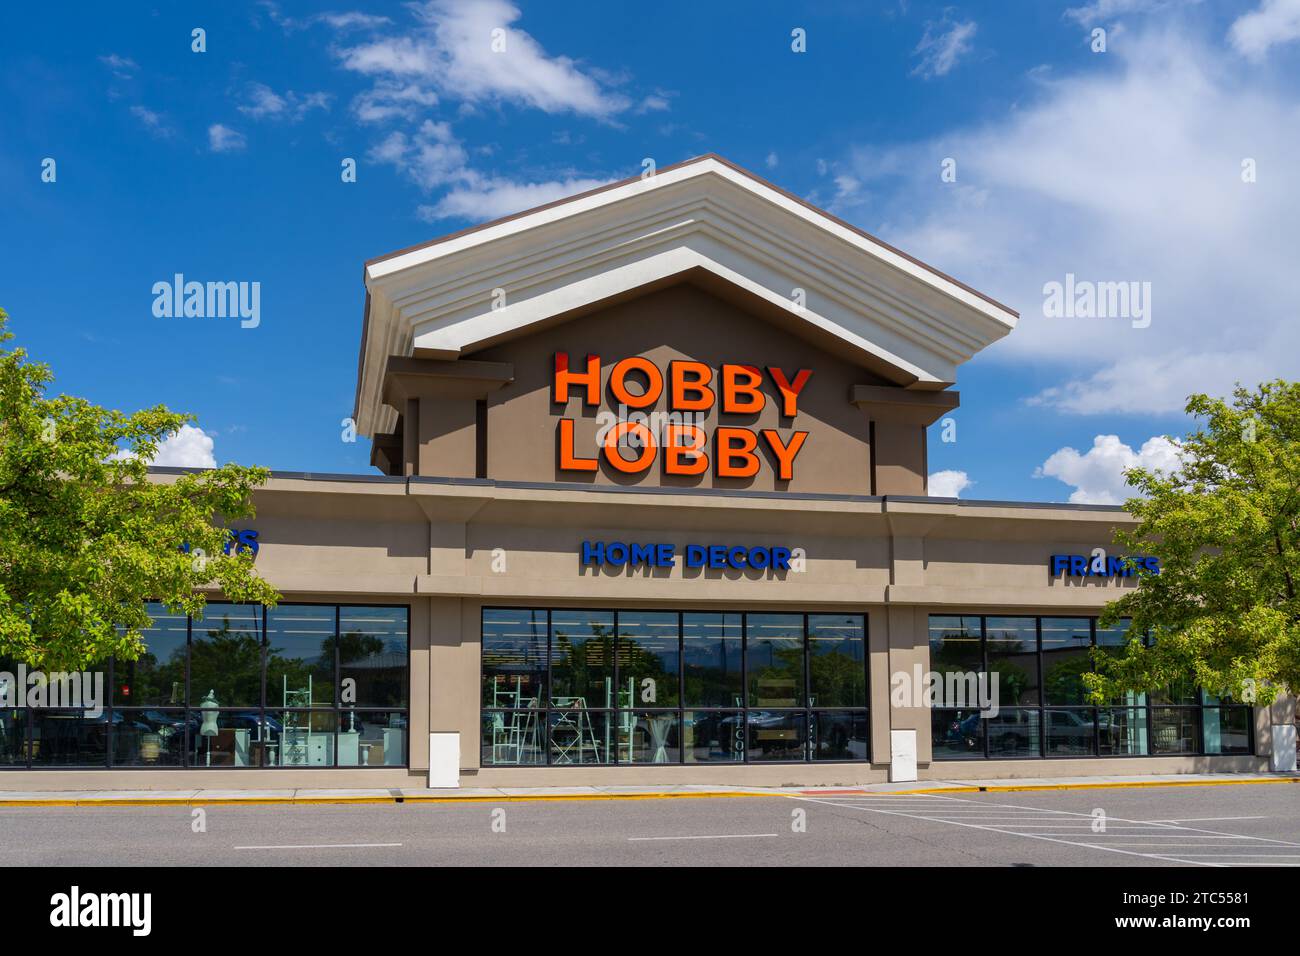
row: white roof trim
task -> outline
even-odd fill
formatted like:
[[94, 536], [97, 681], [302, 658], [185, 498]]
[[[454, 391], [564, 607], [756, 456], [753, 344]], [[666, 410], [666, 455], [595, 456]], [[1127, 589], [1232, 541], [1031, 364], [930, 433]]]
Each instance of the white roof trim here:
[[[710, 156], [522, 214], [367, 263], [366, 284], [371, 298], [358, 393], [358, 429], [365, 435], [391, 428], [396, 414], [379, 403], [383, 365], [390, 354], [410, 354], [415, 347], [452, 358], [516, 334], [551, 317], [693, 269], [704, 269], [897, 370], [899, 383], [936, 389], [954, 381], [956, 367], [1015, 327], [1016, 313], [718, 158]], [[493, 310], [493, 288], [505, 289], [507, 307]], [[798, 308], [791, 297], [795, 286], [806, 290], [806, 306]]]

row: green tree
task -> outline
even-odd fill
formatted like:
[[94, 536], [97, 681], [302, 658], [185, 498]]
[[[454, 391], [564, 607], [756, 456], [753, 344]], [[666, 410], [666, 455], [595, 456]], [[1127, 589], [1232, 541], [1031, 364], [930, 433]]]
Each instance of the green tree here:
[[[1117, 543], [1131, 554], [1154, 554], [1162, 560], [1160, 574], [1139, 571], [1138, 587], [1109, 605], [1102, 616], [1103, 627], [1131, 618], [1128, 646], [1122, 654], [1094, 655], [1100, 673], [1084, 678], [1098, 703], [1126, 690], [1155, 690], [1190, 679], [1212, 693], [1242, 701], [1271, 702], [1282, 687], [1300, 688], [1300, 425], [1300, 384], [1277, 380], [1251, 391], [1238, 386], [1231, 402], [1198, 394], [1190, 397], [1185, 410], [1204, 423], [1181, 442], [1181, 467], [1173, 474], [1137, 468], [1126, 473], [1127, 482], [1141, 493], [1125, 505], [1138, 521], [1136, 527], [1116, 533]], [[1148, 648], [1137, 638], [1148, 630], [1154, 638]]]
[[127, 415], [68, 395], [45, 396], [53, 376], [47, 365], [29, 361], [25, 349], [9, 349], [8, 315], [0, 309], [0, 654], [46, 670], [80, 669], [113, 656], [134, 660], [144, 649], [140, 631], [150, 625], [145, 600], [158, 600], [175, 612], [199, 613], [206, 602], [199, 589], [217, 587], [229, 600], [275, 604], [277, 592], [255, 574], [248, 552], [224, 554], [228, 533], [223, 524], [253, 515], [252, 490], [269, 476], [265, 469], [229, 465], [199, 473], [149, 480], [147, 466], [163, 441], [193, 418], [158, 406]]

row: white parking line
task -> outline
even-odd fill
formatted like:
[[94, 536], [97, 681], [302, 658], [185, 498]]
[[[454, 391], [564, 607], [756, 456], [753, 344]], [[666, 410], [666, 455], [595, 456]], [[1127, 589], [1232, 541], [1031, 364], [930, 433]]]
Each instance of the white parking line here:
[[1222, 821], [1243, 820], [1268, 819], [1268, 816], [1231, 816], [1227, 817], [1213, 817], [1189, 818], [1143, 821], [1150, 823], [1172, 823], [1176, 824], [1190, 822]]
[[758, 834], [711, 835], [666, 836], [652, 837], [630, 837], [626, 839], [630, 842], [665, 841], [688, 840], [735, 839], [774, 837], [780, 836], [775, 833], [762, 833]]
[[[992, 804], [955, 797], [932, 795], [930, 803], [889, 809], [884, 806], [861, 802], [827, 801], [799, 795], [790, 795], [796, 799], [861, 810], [866, 812], [962, 827], [1167, 862], [1216, 867], [1248, 865], [1228, 858], [1215, 863], [1218, 853], [1204, 853], [1206, 849], [1248, 849], [1261, 850], [1300, 847], [1300, 843], [1182, 826], [1172, 822], [1131, 820], [1112, 816], [1106, 817], [1106, 831], [1091, 834], [1074, 830], [1091, 829], [1094, 818], [1088, 812], [1053, 810], [1010, 804]], [[1185, 842], [1122, 842], [1107, 840], [1107, 836], [1130, 837], [1153, 841], [1176, 840]], [[1039, 812], [1058, 814], [1042, 825], [1023, 822], [1040, 819]], [[1260, 853], [1242, 855], [1251, 859], [1268, 859], [1279, 854]], [[996, 815], [1005, 810], [1028, 816], [1003, 817]], [[1140, 847], [1157, 849], [1162, 852], [1142, 852], [1124, 847]], [[1198, 852], [1170, 855], [1175, 850], [1193, 850]], [[1289, 863], [1255, 865], [1294, 866]], [[979, 812], [994, 814], [980, 818]], [[1239, 841], [1234, 843], [1210, 842], [1206, 841]]]
[[354, 848], [395, 847], [402, 846], [402, 843], [360, 843], [356, 844], [331, 844], [309, 845], [264, 845], [236, 846], [232, 849], [241, 850], [276, 850]]

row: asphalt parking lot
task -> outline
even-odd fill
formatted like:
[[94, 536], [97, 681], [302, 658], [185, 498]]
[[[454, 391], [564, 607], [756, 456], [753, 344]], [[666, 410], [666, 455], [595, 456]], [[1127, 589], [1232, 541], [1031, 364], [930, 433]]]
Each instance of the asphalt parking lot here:
[[972, 866], [1300, 867], [1300, 786], [1249, 785], [905, 796], [825, 792], [737, 797], [351, 805], [271, 805], [192, 807], [8, 807], [0, 809], [0, 834], [10, 866], [167, 866], [503, 865]]

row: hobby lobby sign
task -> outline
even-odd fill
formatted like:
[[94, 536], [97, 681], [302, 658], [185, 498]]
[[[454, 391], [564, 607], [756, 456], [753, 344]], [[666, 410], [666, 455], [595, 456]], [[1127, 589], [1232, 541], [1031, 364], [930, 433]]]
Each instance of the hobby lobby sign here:
[[[665, 475], [696, 476], [710, 472], [720, 478], [748, 478], [758, 474], [767, 451], [779, 480], [792, 480], [796, 458], [808, 439], [808, 431], [794, 430], [784, 434], [773, 428], [752, 429], [736, 422], [709, 429], [703, 424], [711, 412], [750, 421], [765, 410], [770, 397], [763, 387], [768, 381], [775, 388], [781, 419], [792, 420], [798, 415], [798, 399], [813, 373], [807, 368], [788, 373], [777, 367], [760, 368], [742, 364], [723, 364], [718, 368], [700, 362], [680, 360], [669, 362], [666, 371], [645, 357], [624, 358], [612, 366], [604, 383], [599, 355], [589, 355], [575, 363], [566, 352], [555, 353], [552, 401], [563, 406], [577, 396], [587, 408], [601, 406], [602, 383], [616, 403], [634, 412], [602, 429], [592, 448], [576, 449], [575, 420], [567, 417], [559, 420], [557, 435], [559, 469], [571, 472], [597, 472], [602, 458], [612, 469], [630, 475], [644, 474], [659, 461]], [[668, 413], [660, 428], [640, 412], [658, 407], [663, 399]]]

